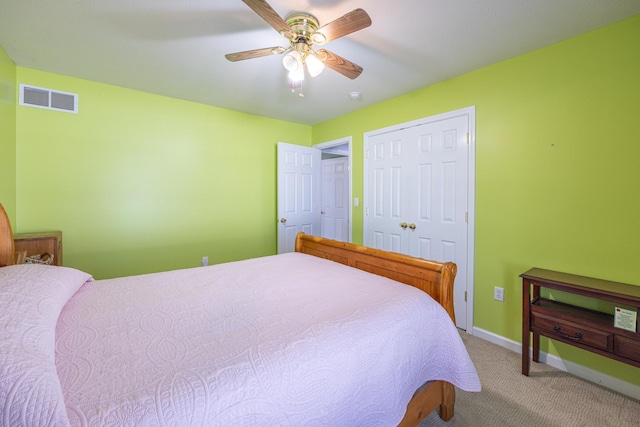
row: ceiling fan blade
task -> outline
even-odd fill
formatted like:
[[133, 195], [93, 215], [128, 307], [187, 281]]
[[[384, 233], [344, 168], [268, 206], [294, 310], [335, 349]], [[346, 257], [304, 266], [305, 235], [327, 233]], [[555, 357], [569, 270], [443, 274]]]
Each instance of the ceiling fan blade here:
[[318, 50], [318, 54], [325, 56], [326, 54], [326, 58], [323, 62], [325, 66], [330, 68], [338, 72], [351, 79], [355, 79], [362, 73], [363, 69], [362, 67], [335, 54], [331, 52], [324, 49]]
[[250, 59], [266, 56], [279, 54], [283, 53], [286, 49], [282, 47], [271, 47], [269, 48], [264, 48], [252, 50], [226, 54], [225, 58], [232, 62], [235, 62]]
[[252, 10], [277, 31], [285, 37], [290, 38], [293, 34], [290, 27], [286, 23], [284, 19], [264, 0], [243, 0], [243, 2], [249, 6]]
[[371, 19], [367, 13], [367, 12], [360, 8], [354, 10], [335, 20], [321, 27], [317, 32], [322, 33], [325, 37], [324, 43], [331, 41], [367, 27], [371, 25]]

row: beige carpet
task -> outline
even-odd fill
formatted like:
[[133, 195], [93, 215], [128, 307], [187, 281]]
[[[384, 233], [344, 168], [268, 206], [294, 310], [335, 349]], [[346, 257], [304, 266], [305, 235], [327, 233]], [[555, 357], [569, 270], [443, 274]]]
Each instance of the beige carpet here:
[[628, 397], [544, 364], [532, 363], [530, 377], [521, 375], [521, 358], [519, 354], [465, 333], [460, 332], [475, 365], [482, 383], [482, 392], [473, 393], [456, 390], [456, 404], [454, 417], [447, 423], [441, 420], [435, 411], [421, 423], [419, 427], [438, 426], [456, 427], [461, 426], [495, 427], [504, 426], [532, 427], [560, 426], [565, 427], [574, 426], [615, 427], [640, 426], [640, 401]]

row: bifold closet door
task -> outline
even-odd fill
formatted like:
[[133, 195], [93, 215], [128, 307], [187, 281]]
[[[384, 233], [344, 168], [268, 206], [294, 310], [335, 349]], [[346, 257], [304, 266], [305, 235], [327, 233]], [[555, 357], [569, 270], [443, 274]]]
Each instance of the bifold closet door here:
[[365, 207], [364, 243], [369, 246], [438, 261], [454, 261], [458, 267], [455, 292], [456, 315], [462, 322], [466, 312], [465, 292], [466, 288], [467, 242], [468, 148], [469, 121], [468, 116], [462, 115], [405, 128], [369, 135], [365, 143], [365, 177], [367, 184]]

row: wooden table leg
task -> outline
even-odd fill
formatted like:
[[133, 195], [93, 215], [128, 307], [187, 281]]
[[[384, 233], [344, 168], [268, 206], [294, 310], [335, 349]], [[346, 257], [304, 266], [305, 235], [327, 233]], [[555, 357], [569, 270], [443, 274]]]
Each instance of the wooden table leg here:
[[529, 351], [530, 337], [530, 284], [527, 279], [523, 279], [522, 302], [522, 374], [528, 376], [530, 367]]
[[[536, 333], [532, 333], [532, 358], [534, 362], [539, 362], [540, 335]], [[532, 295], [533, 301], [539, 300], [540, 296], [540, 286], [533, 285]]]
[[532, 336], [532, 360], [535, 362], [539, 362], [539, 350], [540, 338], [539, 334], [533, 333]]

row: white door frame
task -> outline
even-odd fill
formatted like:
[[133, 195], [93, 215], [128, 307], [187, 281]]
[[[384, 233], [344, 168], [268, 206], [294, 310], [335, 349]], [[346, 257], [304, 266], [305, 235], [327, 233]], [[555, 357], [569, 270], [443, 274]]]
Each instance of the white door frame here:
[[[467, 200], [468, 218], [467, 227], [467, 275], [466, 279], [467, 287], [466, 305], [467, 317], [466, 331], [472, 335], [474, 324], [473, 312], [474, 306], [474, 272], [475, 224], [475, 168], [476, 164], [475, 123], [475, 106], [468, 107], [420, 119], [364, 133], [364, 142], [363, 147], [367, 147], [367, 139], [378, 134], [392, 132], [416, 126], [424, 125], [429, 123], [461, 116], [468, 116], [469, 123], [468, 180], [467, 187], [468, 191]], [[366, 198], [368, 194], [368, 181], [366, 176], [363, 176], [363, 187], [364, 197]], [[364, 164], [364, 174], [366, 174], [367, 168], [366, 150], [363, 150]], [[367, 223], [367, 215], [365, 214], [363, 220], [363, 233], [366, 229]], [[366, 201], [364, 206], [367, 206]]]
[[349, 201], [349, 228], [348, 230], [349, 242], [352, 242], [353, 219], [352, 218], [353, 207], [352, 188], [353, 184], [352, 165], [352, 137], [348, 136], [330, 141], [317, 144], [314, 144], [313, 147], [321, 150], [322, 151], [329, 148], [346, 144], [348, 147], [348, 163], [349, 187], [348, 191]]

